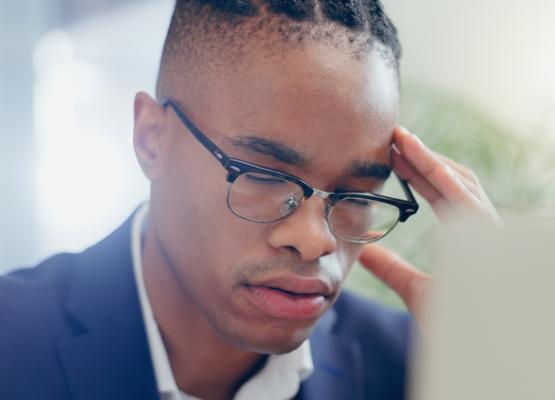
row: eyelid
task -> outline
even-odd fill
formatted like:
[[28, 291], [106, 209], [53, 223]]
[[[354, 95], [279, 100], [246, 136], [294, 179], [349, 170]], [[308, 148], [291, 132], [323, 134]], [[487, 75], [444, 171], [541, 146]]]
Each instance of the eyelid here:
[[254, 180], [252, 181], [267, 182], [284, 182], [283, 178], [265, 173], [253, 172], [246, 172], [244, 175], [249, 179]]
[[[280, 175], [284, 175], [282, 179], [286, 177], [295, 178], [299, 179], [294, 175], [280, 169], [269, 167], [263, 166], [259, 164], [254, 164], [256, 165], [276, 173]], [[268, 172], [264, 170], [262, 170], [256, 173], [268, 174]], [[278, 176], [277, 178], [282, 178]]]
[[336, 188], [334, 191], [334, 193], [338, 194], [347, 193], [352, 193], [367, 194], [371, 194], [374, 192], [370, 190], [348, 189], [342, 188]]

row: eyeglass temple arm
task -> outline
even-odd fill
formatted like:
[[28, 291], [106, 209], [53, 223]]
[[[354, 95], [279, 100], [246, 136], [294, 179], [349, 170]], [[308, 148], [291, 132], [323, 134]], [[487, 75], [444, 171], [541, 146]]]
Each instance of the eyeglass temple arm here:
[[409, 186], [407, 181], [397, 176], [401, 184], [403, 190], [406, 197], [409, 201], [414, 203], [417, 204], [417, 202]]
[[[226, 168], [230, 158], [215, 144], [198, 129], [181, 110], [173, 99], [169, 98], [163, 103], [163, 107], [171, 106], [172, 108], [180, 119], [186, 126], [200, 143]], [[400, 182], [407, 199], [415, 205], [415, 212], [418, 208], [418, 204], [408, 184], [408, 182], [397, 176]]]
[[173, 99], [169, 98], [163, 103], [163, 107], [170, 105], [180, 119], [186, 126], [200, 143], [226, 168], [229, 158], [223, 151], [198, 129], [193, 123], [181, 110]]

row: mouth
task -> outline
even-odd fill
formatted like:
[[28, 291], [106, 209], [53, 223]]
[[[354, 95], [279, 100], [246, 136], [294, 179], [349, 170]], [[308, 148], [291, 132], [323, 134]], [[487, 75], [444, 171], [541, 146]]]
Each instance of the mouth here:
[[281, 277], [261, 282], [245, 284], [250, 302], [260, 310], [267, 315], [274, 318], [298, 321], [309, 320], [313, 320], [321, 316], [328, 306], [331, 300], [333, 292], [330, 286], [322, 280], [293, 277]]

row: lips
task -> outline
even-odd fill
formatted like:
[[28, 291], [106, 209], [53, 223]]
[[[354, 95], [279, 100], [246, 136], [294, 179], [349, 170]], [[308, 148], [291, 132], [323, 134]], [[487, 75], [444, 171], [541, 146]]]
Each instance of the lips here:
[[328, 298], [333, 292], [330, 285], [321, 279], [300, 277], [296, 276], [281, 276], [268, 279], [258, 282], [249, 282], [249, 286], [260, 286], [272, 288], [295, 294], [303, 295], [321, 295]]
[[326, 309], [333, 291], [327, 283], [318, 279], [311, 279], [292, 276], [284, 276], [259, 282], [246, 284], [247, 292], [247, 296], [251, 303], [267, 315], [274, 318], [300, 321], [303, 320], [310, 320], [318, 318]]

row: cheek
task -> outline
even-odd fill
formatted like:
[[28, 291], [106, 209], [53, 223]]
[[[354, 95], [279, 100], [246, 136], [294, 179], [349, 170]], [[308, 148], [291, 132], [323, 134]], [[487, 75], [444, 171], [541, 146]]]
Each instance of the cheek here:
[[176, 228], [180, 230], [184, 236], [191, 236], [190, 239], [198, 238], [202, 241], [209, 241], [212, 232], [218, 224], [224, 223], [227, 217], [226, 196], [227, 191], [226, 172], [217, 161], [208, 154], [200, 153], [203, 149], [198, 146], [183, 146], [175, 150], [171, 159], [168, 173], [165, 177], [162, 195], [168, 204], [168, 213], [172, 214]]
[[324, 257], [320, 261], [320, 265], [329, 275], [333, 277], [336, 282], [343, 283], [353, 266], [355, 261], [357, 260], [363, 246], [352, 244], [345, 242], [339, 241], [337, 250], [334, 253]]
[[363, 248], [363, 245], [348, 243], [344, 241], [340, 247], [341, 253], [339, 262], [341, 266], [343, 281], [346, 277], [351, 270], [354, 264], [358, 258]]
[[[173, 159], [169, 174], [156, 185], [156, 194], [154, 198], [158, 199], [160, 204], [159, 208], [162, 222], [160, 228], [164, 243], [171, 256], [172, 263], [177, 266], [184, 279], [194, 280], [204, 287], [213, 287], [220, 282], [220, 290], [226, 290], [225, 286], [229, 284], [232, 266], [240, 262], [241, 258], [249, 255], [261, 246], [261, 231], [265, 226], [241, 220], [230, 212], [226, 202], [228, 186], [226, 179], [226, 171], [208, 154], [206, 158], [203, 154], [194, 156], [186, 151], [182, 152], [188, 155]], [[189, 265], [195, 266], [194, 271], [190, 271]], [[202, 274], [195, 272], [202, 269]]]

